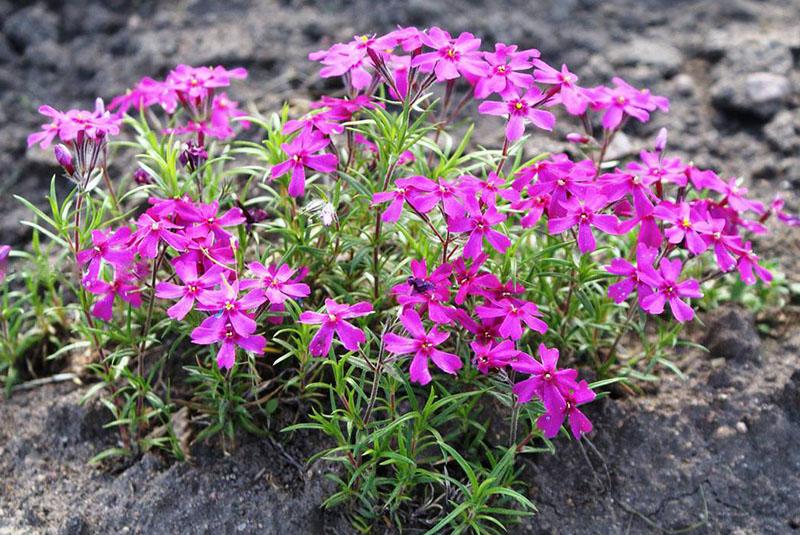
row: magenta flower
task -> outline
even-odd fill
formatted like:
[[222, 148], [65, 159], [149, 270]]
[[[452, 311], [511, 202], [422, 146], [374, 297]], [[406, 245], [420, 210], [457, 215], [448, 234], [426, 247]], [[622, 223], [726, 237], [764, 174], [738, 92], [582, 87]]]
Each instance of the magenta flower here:
[[720, 269], [725, 272], [730, 271], [735, 268], [736, 264], [734, 257], [738, 251], [742, 248], [741, 240], [738, 235], [726, 233], [726, 221], [723, 219], [711, 219], [706, 221], [700, 221], [695, 224], [695, 228], [701, 235], [709, 246], [713, 246], [717, 263]]
[[497, 343], [491, 341], [484, 343], [480, 341], [473, 341], [470, 346], [474, 352], [473, 362], [476, 367], [482, 374], [487, 375], [490, 369], [497, 369], [502, 368], [510, 364], [513, 366], [521, 352], [516, 349], [514, 342], [507, 340]]
[[651, 286], [652, 293], [642, 298], [640, 307], [652, 314], [659, 314], [663, 312], [665, 304], [668, 303], [675, 319], [681, 323], [692, 320], [694, 316], [692, 308], [680, 298], [699, 298], [703, 297], [698, 281], [691, 279], [678, 282], [683, 267], [680, 259], [671, 260], [663, 258], [657, 271], [653, 269], [642, 270], [641, 274], [642, 280]]
[[130, 242], [131, 230], [127, 227], [121, 227], [113, 233], [110, 229], [108, 231], [96, 230], [92, 231], [92, 247], [79, 251], [76, 256], [79, 265], [89, 264], [86, 278], [90, 280], [97, 279], [104, 261], [118, 270], [125, 270], [134, 261], [134, 251], [130, 249]]
[[203, 321], [201, 326], [218, 330], [220, 325], [230, 324], [238, 335], [245, 337], [256, 331], [257, 325], [253, 318], [247, 312], [256, 309], [266, 301], [264, 294], [258, 290], [254, 290], [240, 297], [240, 282], [236, 278], [230, 283], [223, 273], [218, 276], [222, 289], [203, 292], [197, 296], [203, 309], [218, 312]]
[[502, 43], [495, 43], [495, 52], [484, 52], [483, 56], [489, 67], [489, 73], [479, 79], [475, 86], [474, 94], [476, 99], [483, 99], [493, 93], [497, 93], [504, 97], [517, 89], [523, 89], [531, 87], [533, 83], [533, 75], [521, 72], [532, 68], [532, 59], [540, 57], [539, 51], [534, 49], [518, 51], [516, 45], [506, 45]]
[[354, 305], [338, 304], [332, 299], [325, 299], [326, 314], [309, 311], [303, 312], [299, 318], [300, 323], [307, 324], [321, 324], [320, 328], [310, 342], [309, 349], [312, 355], [321, 356], [329, 352], [333, 337], [334, 331], [344, 346], [348, 351], [357, 351], [360, 344], [366, 340], [364, 332], [345, 320], [370, 314], [374, 311], [370, 302], [361, 302]]
[[643, 297], [652, 293], [647, 283], [643, 282], [641, 277], [644, 270], [651, 270], [654, 261], [658, 253], [657, 249], [651, 248], [644, 244], [637, 245], [636, 256], [637, 265], [634, 266], [624, 258], [614, 258], [609, 266], [605, 266], [605, 270], [610, 273], [619, 276], [626, 277], [621, 281], [610, 285], [608, 289], [608, 296], [618, 304], [626, 300], [632, 291], [638, 290], [640, 303]]
[[654, 152], [640, 151], [640, 158], [643, 163], [635, 162], [630, 162], [625, 168], [631, 172], [641, 176], [641, 180], [651, 184], [655, 182], [665, 182], [675, 184], [680, 187], [686, 186], [688, 181], [686, 173], [686, 165], [678, 158], [664, 158], [662, 153]]
[[58, 135], [63, 123], [67, 121], [66, 115], [50, 106], [44, 105], [38, 109], [39, 113], [51, 119], [50, 122], [41, 126], [41, 131], [30, 134], [27, 139], [28, 148], [38, 143], [41, 149], [47, 149]]
[[564, 217], [555, 218], [548, 220], [548, 233], [553, 234], [559, 234], [578, 225], [578, 246], [581, 253], [591, 252], [595, 250], [596, 244], [591, 228], [595, 227], [609, 234], [620, 234], [619, 222], [614, 215], [598, 213], [609, 203], [603, 195], [597, 193], [587, 195], [585, 199], [573, 197], [562, 203], [567, 212]]
[[473, 261], [469, 268], [466, 267], [465, 257], [461, 257], [455, 260], [453, 264], [458, 290], [454, 300], [457, 305], [462, 305], [469, 295], [487, 295], [487, 289], [499, 284], [494, 274], [480, 271], [482, 265], [489, 256], [485, 254], [479, 254]]
[[528, 186], [528, 194], [532, 197], [545, 194], [550, 195], [550, 203], [548, 207], [548, 216], [553, 217], [561, 217], [567, 212], [563, 205], [569, 196], [585, 197], [590, 188], [590, 183], [596, 172], [594, 163], [587, 159], [576, 163], [571, 161], [568, 156], [561, 154], [553, 157], [552, 161], [542, 162], [538, 167], [539, 182]]
[[420, 312], [427, 310], [429, 318], [437, 324], [447, 324], [451, 322], [451, 307], [446, 305], [450, 297], [450, 275], [452, 271], [452, 266], [446, 263], [441, 265], [428, 276], [426, 260], [411, 260], [411, 273], [406, 282], [392, 287], [392, 293], [397, 296], [398, 303], [405, 308], [421, 305]]
[[99, 296], [99, 298], [92, 307], [92, 315], [107, 322], [112, 319], [114, 298], [118, 297], [123, 301], [130, 304], [132, 307], [137, 308], [141, 305], [141, 300], [140, 289], [132, 283], [135, 280], [133, 275], [127, 271], [117, 270], [114, 279], [110, 283], [100, 279], [88, 280], [84, 280], [84, 286], [89, 293]]
[[585, 381], [581, 381], [575, 388], [564, 394], [563, 404], [553, 410], [549, 410], [537, 419], [537, 427], [542, 430], [547, 438], [554, 438], [558, 433], [567, 418], [573, 435], [577, 441], [584, 434], [591, 432], [593, 427], [589, 419], [576, 407], [594, 400], [596, 396]]
[[541, 194], [525, 199], [517, 200], [511, 203], [511, 209], [524, 213], [525, 215], [520, 218], [520, 223], [523, 228], [530, 228], [536, 225], [541, 218], [551, 201], [551, 197], [546, 194]]
[[374, 36], [361, 35], [363, 36], [355, 36], [353, 40], [347, 43], [336, 43], [328, 49], [310, 53], [308, 58], [313, 61], [318, 61], [324, 65], [319, 74], [322, 78], [335, 77], [348, 75], [353, 88], [358, 90], [366, 88], [372, 80], [372, 76], [366, 67], [372, 65], [372, 61], [368, 58], [369, 50], [378, 44]]
[[179, 205], [178, 212], [182, 219], [193, 224], [187, 228], [185, 234], [192, 239], [211, 235], [215, 236], [218, 240], [228, 240], [232, 234], [224, 228], [242, 225], [247, 221], [241, 209], [235, 206], [219, 216], [219, 201], [216, 200], [209, 204], [199, 203], [195, 205]]
[[580, 115], [584, 113], [589, 102], [585, 89], [577, 85], [578, 77], [567, 69], [567, 65], [563, 65], [560, 72], [543, 61], [538, 59], [534, 59], [533, 64], [535, 68], [533, 75], [536, 82], [551, 85], [558, 91], [558, 98], [570, 115]]
[[161, 299], [178, 299], [179, 301], [167, 310], [168, 316], [177, 320], [182, 320], [192, 309], [196, 301], [209, 301], [213, 298], [207, 295], [208, 291], [219, 284], [223, 268], [215, 265], [201, 276], [198, 276], [197, 263], [193, 261], [176, 261], [172, 264], [178, 278], [182, 281], [183, 285], [166, 282], [159, 282], [156, 286], [155, 296]]
[[627, 194], [632, 197], [637, 216], [641, 217], [652, 211], [653, 207], [651, 200], [657, 199], [650, 187], [653, 183], [657, 182], [657, 178], [647, 175], [641, 176], [637, 174], [623, 172], [618, 170], [614, 172], [601, 175], [597, 180], [601, 184], [600, 191], [606, 197], [608, 202], [614, 202], [624, 198]]
[[753, 285], [756, 281], [756, 276], [766, 283], [771, 282], [773, 277], [769, 271], [759, 265], [759, 258], [752, 250], [751, 242], [748, 241], [740, 251], [740, 257], [737, 264], [737, 268], [740, 274], [742, 281], [747, 285]]
[[267, 268], [262, 264], [258, 262], [252, 262], [248, 264], [248, 268], [257, 278], [256, 287], [262, 291], [266, 299], [272, 304], [282, 304], [288, 299], [298, 300], [308, 296], [311, 293], [308, 284], [296, 282], [293, 277], [297, 270], [292, 268], [287, 264], [283, 264], [279, 266], [271, 265]]
[[525, 124], [528, 120], [540, 129], [551, 131], [555, 123], [555, 117], [552, 113], [535, 108], [546, 98], [539, 89], [533, 86], [521, 97], [513, 90], [506, 94], [503, 102], [489, 101], [482, 102], [478, 109], [480, 113], [499, 116], [505, 116], [509, 119], [506, 128], [506, 139], [512, 142], [517, 140], [524, 134]]
[[438, 368], [446, 373], [454, 375], [463, 365], [460, 358], [456, 355], [436, 349], [436, 347], [448, 339], [449, 333], [440, 332], [435, 325], [427, 334], [419, 316], [413, 309], [406, 309], [400, 316], [401, 322], [412, 338], [403, 337], [393, 333], [387, 333], [384, 337], [386, 351], [395, 354], [414, 354], [410, 367], [410, 380], [425, 386], [432, 380], [429, 370], [429, 360], [433, 361]]
[[564, 403], [564, 395], [577, 388], [577, 371], [573, 369], [557, 369], [559, 354], [558, 348], [547, 348], [543, 343], [538, 346], [538, 352], [541, 362], [531, 357], [519, 359], [511, 364], [515, 371], [532, 375], [531, 377], [514, 385], [513, 391], [517, 398], [517, 403], [527, 403], [535, 396], [541, 399], [548, 411], [554, 411], [560, 409]]
[[305, 166], [324, 174], [334, 172], [338, 164], [338, 158], [333, 154], [328, 153], [322, 154], [316, 154], [329, 144], [330, 140], [314, 131], [304, 130], [291, 141], [281, 145], [282, 150], [289, 156], [287, 160], [272, 167], [271, 172], [272, 180], [291, 172], [291, 176], [288, 191], [291, 196], [298, 197], [304, 195], [305, 185]]
[[174, 232], [177, 228], [182, 230], [182, 227], [173, 223], [166, 219], [154, 219], [149, 211], [141, 215], [136, 223], [138, 230], [131, 236], [132, 243], [136, 245], [138, 253], [144, 258], [155, 258], [158, 254], [158, 247], [161, 242], [165, 243], [179, 251], [185, 250], [189, 244], [189, 240], [185, 237]]
[[395, 180], [395, 187], [394, 191], [379, 192], [374, 194], [372, 200], [373, 205], [390, 202], [389, 206], [383, 212], [381, 219], [386, 222], [394, 222], [398, 220], [401, 214], [404, 203], [407, 202], [417, 210], [422, 213], [430, 212], [438, 202], [438, 198], [429, 194], [437, 189], [437, 184], [424, 176], [413, 176]]
[[411, 67], [418, 67], [423, 72], [434, 72], [439, 82], [456, 79], [461, 75], [479, 77], [488, 74], [489, 68], [479, 49], [481, 41], [468, 32], [461, 33], [458, 38], [453, 39], [449, 33], [437, 27], [432, 27], [428, 32], [420, 36], [421, 41], [435, 52], [422, 53], [412, 58]]
[[4, 281], [6, 277], [8, 264], [8, 258], [11, 251], [11, 247], [7, 245], [2, 245], [0, 248], [0, 284]]
[[652, 96], [648, 91], [641, 91], [633, 87], [620, 78], [615, 77], [611, 80], [615, 85], [614, 89], [602, 86], [592, 90], [593, 97], [592, 108], [605, 111], [601, 121], [603, 127], [610, 130], [619, 127], [625, 115], [633, 117], [642, 122], [649, 120], [649, 112], [658, 108], [664, 111], [668, 111], [668, 101], [663, 97]]
[[547, 324], [540, 319], [541, 314], [534, 303], [517, 299], [503, 299], [499, 301], [491, 301], [486, 305], [480, 305], [475, 308], [475, 312], [481, 319], [496, 318], [503, 318], [498, 330], [501, 337], [517, 340], [521, 338], [523, 333], [522, 323], [526, 324], [529, 328], [541, 334], [547, 331]]
[[467, 196], [467, 214], [451, 218], [448, 222], [448, 230], [452, 232], [469, 233], [468, 239], [464, 247], [463, 253], [465, 257], [475, 259], [483, 250], [483, 243], [484, 237], [493, 248], [503, 254], [512, 243], [508, 237], [493, 229], [492, 226], [501, 223], [506, 220], [506, 215], [498, 212], [494, 206], [488, 205], [485, 212], [481, 212], [480, 208], [474, 197]]
[[488, 175], [484, 180], [470, 175], [464, 175], [459, 178], [459, 185], [464, 195], [477, 196], [484, 204], [494, 206], [496, 205], [498, 195], [505, 198], [509, 190], [505, 189], [505, 179], [499, 177], [494, 171], [490, 171]]
[[664, 231], [668, 241], [673, 244], [679, 244], [685, 240], [685, 246], [693, 255], [699, 255], [708, 249], [709, 245], [703, 238], [696, 228], [696, 224], [702, 221], [701, 217], [692, 207], [689, 203], [683, 202], [677, 205], [664, 201], [654, 208], [654, 216], [673, 224]]
[[212, 316], [191, 332], [191, 339], [194, 344], [201, 345], [211, 345], [221, 342], [220, 348], [216, 356], [217, 364], [220, 369], [230, 369], [234, 366], [236, 349], [238, 347], [255, 354], [263, 354], [266, 346], [266, 340], [263, 336], [251, 334], [241, 335], [230, 323], [217, 321], [209, 322]]

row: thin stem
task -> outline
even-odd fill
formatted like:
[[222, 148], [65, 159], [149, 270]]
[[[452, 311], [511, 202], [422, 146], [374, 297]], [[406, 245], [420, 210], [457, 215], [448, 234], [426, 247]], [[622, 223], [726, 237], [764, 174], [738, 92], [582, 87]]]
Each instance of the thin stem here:
[[112, 200], [115, 209], [119, 214], [120, 210], [120, 205], [110, 178], [107, 171], [106, 167], [103, 167], [102, 171], [103, 179], [108, 189], [109, 194]]
[[[380, 294], [379, 254], [382, 225], [381, 213], [376, 210], [375, 231], [375, 242], [373, 250], [373, 256], [374, 298], [377, 300]], [[399, 160], [395, 159], [388, 167], [381, 191], [385, 191], [387, 188]]]
[[495, 173], [498, 175], [500, 174], [502, 170], [508, 155], [509, 141], [507, 137], [506, 137], [503, 144], [501, 158], [497, 166]]

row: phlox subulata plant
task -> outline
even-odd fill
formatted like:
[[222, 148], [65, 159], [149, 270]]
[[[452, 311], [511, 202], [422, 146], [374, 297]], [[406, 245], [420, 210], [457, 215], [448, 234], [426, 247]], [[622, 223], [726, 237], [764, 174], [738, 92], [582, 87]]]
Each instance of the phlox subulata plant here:
[[[441, 29], [400, 28], [382, 36], [362, 35], [308, 56], [323, 65], [319, 76], [340, 79], [342, 89], [290, 112], [288, 107], [270, 117], [245, 111], [227, 95], [232, 83], [247, 76], [243, 68], [177, 66], [163, 81], [144, 77], [131, 91], [89, 111], [40, 108], [49, 122], [28, 138], [29, 145], [50, 146], [74, 189], [61, 200], [51, 188], [48, 214], [27, 202], [37, 217], [31, 225], [58, 246], [67, 265], [57, 283], [76, 298], [57, 305], [73, 335], [59, 352], [87, 348], [97, 381], [86, 397], [101, 396], [120, 432], [120, 445], [97, 456], [134, 455], [156, 446], [183, 458], [190, 452], [174, 430], [179, 413], [196, 423], [195, 441], [219, 435], [228, 448], [241, 428], [260, 435], [293, 420], [283, 431], [313, 430], [324, 437], [317, 457], [332, 462], [338, 489], [325, 504], [344, 506], [354, 525], [367, 532], [376, 523], [423, 526], [432, 531], [497, 530], [534, 507], [518, 484], [517, 456], [552, 450], [556, 440], [584, 440], [592, 433], [591, 404], [609, 385], [651, 378], [657, 364], [668, 365], [682, 324], [692, 321], [706, 293], [724, 285], [770, 283], [773, 277], [753, 250], [750, 237], [766, 233], [769, 217], [791, 226], [800, 224], [776, 198], [769, 206], [749, 198], [740, 183], [670, 155], [665, 130], [631, 162], [606, 161], [611, 140], [631, 119], [643, 123], [670, 107], [667, 99], [614, 77], [609, 86], [585, 87], [567, 66], [549, 66], [536, 50], [499, 43], [487, 51], [472, 33], [453, 36]], [[536, 140], [563, 121], [576, 125], [564, 154], [535, 153]], [[118, 170], [108, 164], [116, 150], [136, 157], [135, 169]], [[474, 120], [496, 126], [496, 138], [475, 143]], [[0, 247], [0, 278], [5, 274], [8, 250]]]

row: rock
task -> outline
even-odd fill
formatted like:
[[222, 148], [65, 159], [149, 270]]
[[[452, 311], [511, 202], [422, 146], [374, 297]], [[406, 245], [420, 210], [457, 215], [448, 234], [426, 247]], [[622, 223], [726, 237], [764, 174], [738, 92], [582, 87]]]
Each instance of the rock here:
[[761, 341], [755, 327], [755, 321], [752, 313], [737, 306], [727, 305], [713, 312], [706, 318], [707, 334], [702, 340], [702, 344], [708, 348], [711, 358], [724, 358], [734, 363], [759, 362]]
[[618, 45], [608, 53], [612, 63], [620, 67], [648, 66], [654, 69], [663, 77], [669, 77], [675, 74], [680, 68], [683, 58], [681, 52], [667, 41], [654, 38], [637, 37], [627, 43]]
[[17, 11], [7, 18], [2, 27], [4, 33], [14, 46], [22, 50], [38, 42], [45, 40], [55, 40], [58, 36], [58, 17], [42, 6], [37, 4]]
[[736, 425], [736, 429], [739, 433], [743, 434], [748, 432], [748, 428], [745, 422], [741, 421], [738, 421]]
[[713, 440], [723, 440], [732, 437], [736, 435], [736, 431], [732, 427], [724, 425], [716, 429], [713, 434]]
[[791, 85], [789, 79], [785, 76], [768, 72], [757, 72], [748, 74], [743, 77], [736, 74], [727, 75], [714, 85], [711, 91], [713, 104], [720, 109], [743, 113], [763, 120], [767, 120], [777, 113], [784, 106], [791, 91]]
[[635, 148], [629, 137], [624, 132], [618, 132], [614, 137], [607, 150], [605, 160], [617, 160], [635, 153]]
[[800, 147], [800, 115], [796, 112], [785, 110], [776, 114], [774, 118], [764, 127], [763, 131], [767, 140], [772, 147], [785, 153], [792, 153], [797, 152]]
[[684, 73], [682, 73], [675, 76], [674, 81], [674, 86], [678, 94], [684, 97], [688, 97], [694, 95], [696, 89], [696, 85], [693, 78], [689, 75]]
[[0, 36], [0, 64], [11, 62], [15, 58], [15, 54], [7, 40], [1, 33]]

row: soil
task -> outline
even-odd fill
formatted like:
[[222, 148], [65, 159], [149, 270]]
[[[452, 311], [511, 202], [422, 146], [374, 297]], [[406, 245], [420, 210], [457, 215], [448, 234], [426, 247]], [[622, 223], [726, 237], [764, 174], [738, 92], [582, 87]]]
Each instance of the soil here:
[[[485, 2], [446, 0], [323, 2], [233, 0], [17, 2], [0, 1], [0, 242], [23, 245], [30, 234], [18, 222], [28, 216], [11, 193], [40, 202], [55, 168], [51, 155], [24, 146], [25, 136], [43, 122], [35, 112], [38, 105], [90, 107], [94, 96], [112, 97], [145, 75], [160, 76], [177, 63], [241, 65], [251, 71], [249, 80], [234, 87], [234, 96], [263, 111], [276, 108], [285, 98], [310, 97], [333, 86], [315, 77], [316, 67], [305, 59], [306, 54], [357, 33], [382, 32], [396, 24], [441, 25], [453, 32], [470, 31], [485, 39], [539, 48], [550, 63], [566, 62], [585, 84], [606, 83], [614, 73], [671, 98], [672, 110], [620, 136], [611, 151], [618, 156], [636, 153], [664, 125], [670, 129], [669, 148], [700, 166], [716, 167], [725, 176], [743, 176], [756, 195], [767, 198], [780, 191], [791, 210], [798, 211], [800, 171], [800, 0], [749, 1], [563, 0]], [[601, 401], [587, 409], [597, 428], [585, 446], [559, 438], [556, 454], [525, 460], [529, 495], [540, 511], [511, 533], [800, 533], [800, 333], [796, 327], [800, 314], [796, 303], [756, 319], [741, 309], [728, 307], [709, 313], [691, 336], [709, 347], [711, 353], [689, 350], [674, 355], [686, 378], [667, 374], [643, 395]], [[348, 533], [340, 515], [323, 513], [319, 506], [330, 488], [322, 465], [302, 466], [315, 446], [313, 437], [242, 438], [238, 447], [227, 455], [217, 448], [199, 446], [188, 464], [170, 463], [152, 454], [116, 471], [86, 466], [92, 456], [115, 441], [103, 427], [105, 415], [101, 406], [78, 404], [86, 385], [53, 384], [17, 393], [0, 403], [0, 533], [175, 533], [179, 532]], [[800, 231], [783, 231], [757, 244], [764, 258], [778, 258], [789, 282], [800, 283]], [[500, 125], [484, 119], [479, 134], [482, 140], [496, 139]], [[534, 138], [531, 150], [558, 148], [559, 144]]]

